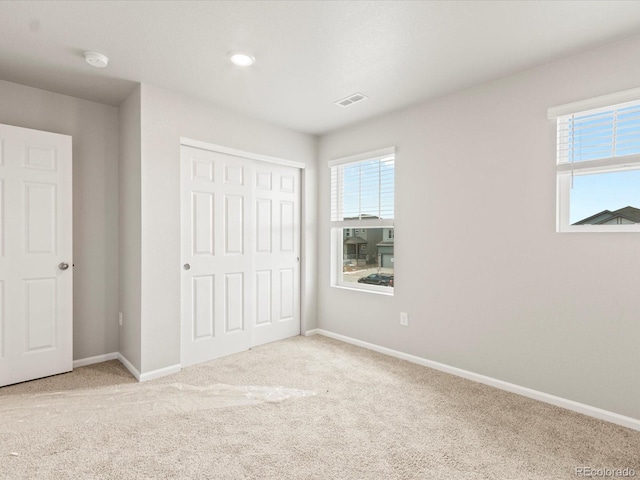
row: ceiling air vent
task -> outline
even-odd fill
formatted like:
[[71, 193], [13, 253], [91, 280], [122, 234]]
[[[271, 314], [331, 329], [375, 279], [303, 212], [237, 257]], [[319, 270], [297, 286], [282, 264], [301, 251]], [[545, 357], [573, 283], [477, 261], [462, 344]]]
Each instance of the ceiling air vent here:
[[367, 99], [368, 97], [361, 93], [355, 93], [343, 99], [339, 100], [333, 103], [342, 107], [346, 107], [363, 100]]

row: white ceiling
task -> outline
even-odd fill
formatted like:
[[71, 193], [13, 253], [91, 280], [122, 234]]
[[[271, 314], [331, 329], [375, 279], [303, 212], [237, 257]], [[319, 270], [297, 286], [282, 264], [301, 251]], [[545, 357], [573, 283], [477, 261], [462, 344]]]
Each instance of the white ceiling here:
[[[214, 2], [172, 1], [34, 1], [0, 1], [0, 79], [118, 106], [136, 82], [148, 83], [250, 116], [304, 132], [321, 134], [366, 118], [538, 65], [587, 49], [640, 34], [640, 1], [218, 1]], [[226, 55], [233, 50], [249, 50], [258, 59], [253, 67], [244, 70], [229, 63]], [[95, 69], [84, 62], [83, 51], [94, 50], [111, 57], [108, 69]], [[370, 98], [345, 109], [332, 103], [356, 92], [362, 92]]]

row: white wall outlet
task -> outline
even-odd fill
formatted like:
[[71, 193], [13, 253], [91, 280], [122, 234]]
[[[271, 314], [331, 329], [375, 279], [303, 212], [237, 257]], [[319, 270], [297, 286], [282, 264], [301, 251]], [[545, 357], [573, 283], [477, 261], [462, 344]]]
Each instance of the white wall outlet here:
[[122, 326], [123, 324], [123, 316], [122, 312], [119, 312], [118, 321], [119, 319], [119, 326]]
[[405, 312], [401, 312], [400, 315], [400, 325], [404, 326], [408, 326], [409, 322], [408, 315], [409, 314]]

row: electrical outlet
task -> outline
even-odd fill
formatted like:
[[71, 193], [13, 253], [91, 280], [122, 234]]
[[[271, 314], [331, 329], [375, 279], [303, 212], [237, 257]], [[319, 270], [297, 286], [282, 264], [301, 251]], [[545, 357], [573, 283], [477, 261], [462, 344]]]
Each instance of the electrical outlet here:
[[400, 315], [400, 325], [404, 326], [408, 326], [409, 322], [408, 315], [409, 314], [405, 312], [401, 312]]
[[119, 312], [119, 318], [118, 316], [119, 322], [119, 326], [122, 326], [123, 324], [123, 316], [122, 312]]

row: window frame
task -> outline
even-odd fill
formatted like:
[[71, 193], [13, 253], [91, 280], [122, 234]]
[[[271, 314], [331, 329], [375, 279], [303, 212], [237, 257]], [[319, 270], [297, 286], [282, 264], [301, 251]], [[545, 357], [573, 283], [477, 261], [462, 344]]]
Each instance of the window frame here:
[[[394, 287], [375, 285], [343, 281], [344, 256], [343, 229], [353, 229], [354, 238], [356, 229], [361, 232], [365, 229], [377, 228], [381, 229], [388, 228], [394, 229], [394, 218], [365, 218], [335, 220], [331, 217], [333, 210], [334, 202], [338, 213], [342, 218], [341, 200], [341, 178], [336, 178], [337, 186], [336, 198], [334, 198], [333, 191], [330, 192], [330, 207], [331, 263], [330, 286], [337, 288], [393, 296], [395, 288], [395, 264], [394, 268]], [[394, 216], [395, 218], [395, 174], [396, 150], [394, 146], [386, 148], [332, 160], [327, 164], [331, 170], [330, 177], [333, 182], [333, 168], [345, 165], [393, 156], [394, 160], [394, 187], [393, 191], [394, 201]], [[394, 258], [397, 256], [394, 250]]]
[[637, 154], [573, 162], [564, 157], [564, 162], [560, 150], [560, 146], [562, 142], [559, 126], [560, 120], [567, 115], [587, 115], [601, 109], [613, 109], [622, 104], [632, 102], [640, 102], [640, 88], [638, 88], [550, 108], [548, 112], [548, 119], [556, 121], [555, 129], [556, 135], [556, 229], [557, 233], [625, 233], [640, 232], [640, 224], [608, 225], [571, 225], [570, 220], [570, 202], [572, 183], [572, 178], [576, 176], [640, 170], [640, 155]]

